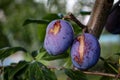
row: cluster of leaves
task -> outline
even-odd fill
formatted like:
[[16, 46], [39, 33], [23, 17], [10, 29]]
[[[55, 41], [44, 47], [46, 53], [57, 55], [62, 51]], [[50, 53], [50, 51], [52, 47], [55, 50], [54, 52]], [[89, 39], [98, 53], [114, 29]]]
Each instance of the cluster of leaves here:
[[[58, 59], [62, 59], [69, 58], [69, 54], [67, 52], [64, 54], [56, 56], [53, 56], [49, 55], [42, 47], [40, 50], [34, 51], [30, 53], [25, 50], [24, 48], [20, 47], [6, 47], [8, 48], [4, 48], [0, 49], [0, 58], [3, 62], [5, 58], [13, 54], [18, 51], [24, 51], [25, 54], [30, 55], [26, 57], [32, 57], [32, 59], [28, 61], [26, 60], [21, 61], [18, 63], [12, 63], [11, 65], [7, 66], [2, 66], [1, 69], [2, 73], [0, 74], [3, 75], [4, 80], [57, 80], [56, 73], [55, 75], [55, 70], [57, 70], [57, 68], [51, 69], [53, 68], [48, 67], [42, 63], [42, 60], [47, 61], [55, 60]], [[68, 68], [64, 68], [60, 69], [65, 71], [63, 72], [72, 80], [88, 80], [86, 75], [82, 72], [77, 70], [75, 70]], [[118, 68], [116, 64], [111, 62], [107, 59], [105, 59], [101, 57], [100, 59], [104, 62], [104, 64], [105, 72], [117, 74], [119, 73], [117, 69]], [[102, 77], [101, 80], [113, 80], [109, 77]], [[65, 64], [67, 62], [66, 60]], [[119, 55], [118, 53], [117, 55]]]
[[[56, 57], [57, 56], [52, 56], [47, 53], [44, 49], [40, 49], [39, 51], [33, 51], [32, 53], [28, 53], [24, 48], [20, 47], [8, 47], [10, 48], [6, 48], [0, 49], [0, 57], [1, 55], [0, 59], [3, 60], [7, 57], [13, 54], [18, 51], [23, 51], [26, 53], [24, 54], [29, 54], [28, 58], [29, 57], [32, 57], [32, 60], [28, 61], [24, 60], [25, 61], [21, 61], [18, 63], [12, 63], [11, 65], [7, 66], [2, 66], [1, 68], [4, 80], [57, 80], [57, 78], [54, 71], [56, 71], [49, 68], [40, 62], [39, 60], [44, 60], [48, 61], [53, 60], [65, 58], [68, 58], [69, 54], [65, 53], [67, 54], [60, 55]], [[71, 69], [63, 68], [64, 71], [66, 75], [67, 75], [73, 80], [80, 80], [78, 79], [86, 80], [86, 77], [82, 72], [78, 71], [74, 71]], [[81, 74], [81, 78], [80, 76]]]

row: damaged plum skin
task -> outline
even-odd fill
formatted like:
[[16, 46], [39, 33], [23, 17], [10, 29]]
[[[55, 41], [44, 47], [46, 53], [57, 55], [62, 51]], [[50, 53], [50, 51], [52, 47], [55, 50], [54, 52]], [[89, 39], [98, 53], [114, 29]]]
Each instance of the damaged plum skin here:
[[45, 39], [44, 42], [44, 47], [49, 54], [52, 55], [58, 55], [65, 52], [72, 44], [74, 37], [74, 32], [71, 24], [68, 22], [64, 20], [55, 20], [51, 22], [50, 22], [47, 28], [46, 33]]
[[98, 41], [93, 35], [88, 33], [85, 33], [81, 35], [76, 38], [73, 43], [71, 50], [71, 56], [73, 65], [77, 68], [81, 70], [86, 70], [90, 68], [95, 65], [98, 61], [100, 56], [100, 46]]

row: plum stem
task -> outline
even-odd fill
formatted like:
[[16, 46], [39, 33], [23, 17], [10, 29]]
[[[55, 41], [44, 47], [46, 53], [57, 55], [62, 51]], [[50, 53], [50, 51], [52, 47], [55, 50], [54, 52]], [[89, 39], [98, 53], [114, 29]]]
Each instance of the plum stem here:
[[81, 27], [83, 29], [87, 27], [79, 21], [73, 14], [69, 12], [65, 17], [64, 15], [64, 19], [69, 19], [73, 21], [79, 25], [79, 27]]
[[88, 32], [92, 34], [99, 39], [99, 38], [101, 34], [105, 24], [110, 11], [111, 11], [111, 10], [113, 3], [114, 0], [96, 0], [94, 6], [89, 20], [87, 25], [88, 31]]

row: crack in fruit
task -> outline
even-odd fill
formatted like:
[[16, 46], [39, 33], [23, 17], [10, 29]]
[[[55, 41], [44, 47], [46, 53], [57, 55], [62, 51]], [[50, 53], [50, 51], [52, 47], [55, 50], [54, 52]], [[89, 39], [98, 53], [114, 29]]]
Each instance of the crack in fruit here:
[[84, 49], [85, 45], [84, 40], [84, 35], [82, 35], [78, 37], [77, 40], [78, 40], [80, 45], [79, 46], [78, 51], [80, 58], [80, 63], [84, 62], [83, 61], [84, 55]]
[[101, 51], [99, 42], [96, 37], [89, 33], [84, 33], [82, 34], [78, 36], [77, 35], [77, 39], [76, 37], [71, 48], [71, 55], [73, 66], [74, 66], [79, 69], [83, 71], [86, 70], [87, 70], [95, 65], [98, 61], [100, 57], [100, 49]]
[[50, 33], [53, 33], [55, 35], [60, 31], [61, 27], [60, 21], [59, 20], [55, 22], [54, 27], [50, 29]]
[[74, 60], [79, 64], [81, 64], [81, 62], [78, 56], [74, 56]]

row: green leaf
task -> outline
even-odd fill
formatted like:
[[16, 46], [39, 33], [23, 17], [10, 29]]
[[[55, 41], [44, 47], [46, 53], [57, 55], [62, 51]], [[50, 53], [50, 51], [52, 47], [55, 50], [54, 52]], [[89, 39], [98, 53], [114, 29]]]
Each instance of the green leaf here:
[[72, 79], [70, 80], [87, 80], [87, 78], [85, 74], [80, 71], [76, 71], [71, 69], [64, 69], [66, 75]]
[[50, 14], [46, 14], [42, 19], [51, 21], [57, 19], [61, 19], [61, 15], [53, 13], [48, 13]]
[[106, 71], [106, 72], [118, 74], [118, 72], [117, 65], [111, 62], [106, 62], [104, 63], [104, 67]]
[[112, 62], [108, 60], [103, 58], [104, 57], [100, 57], [100, 58], [104, 63], [104, 68], [106, 72], [112, 73], [116, 73], [117, 75], [118, 71], [117, 68], [118, 66], [114, 63], [112, 63]]
[[44, 65], [41, 63], [36, 61], [30, 62], [20, 61], [22, 62], [20, 62], [17, 64], [12, 66], [12, 65], [8, 67], [9, 66], [5, 67], [5, 74], [4, 79], [7, 80], [57, 80], [57, 78], [54, 72], [49, 69]]
[[46, 52], [43, 52], [38, 55], [38, 56], [43, 54], [44, 55], [40, 58], [43, 60], [47, 60], [47, 61], [59, 59], [63, 59], [68, 57], [70, 55], [66, 52], [67, 53], [63, 53], [61, 54], [56, 56], [50, 55]]
[[42, 71], [45, 77], [45, 80], [57, 80], [57, 78], [54, 72], [49, 69], [44, 65], [41, 63], [37, 62], [42, 69]]
[[120, 53], [116, 53], [114, 54], [120, 56]]
[[75, 23], [76, 22], [71, 21], [72, 27], [73, 25], [74, 32], [76, 36], [81, 33], [82, 33], [82, 29], [79, 27], [80, 26]]
[[47, 52], [45, 51], [41, 52], [40, 51], [36, 57], [35, 57], [37, 60], [41, 60], [43, 56], [44, 57], [45, 56]]
[[24, 25], [30, 24], [31, 23], [44, 24], [48, 24], [50, 22], [46, 20], [42, 20], [30, 19], [26, 19], [23, 24]]
[[80, 14], [83, 15], [90, 15], [91, 13], [91, 11], [82, 11], [81, 9]]
[[57, 80], [55, 73], [53, 72], [44, 65], [41, 63], [36, 61], [32, 61], [34, 62], [30, 63], [26, 71], [25, 72], [24, 77], [25, 75], [24, 79], [21, 80]]
[[25, 75], [24, 80], [45, 80], [43, 78], [44, 74], [43, 76], [41, 69], [35, 61], [31, 63], [30, 63], [26, 71], [25, 72], [24, 77]]
[[104, 76], [103, 77], [102, 76], [100, 80], [113, 80], [113, 78]]
[[6, 47], [8, 48], [4, 48], [0, 49], [0, 59], [2, 59], [2, 60], [11, 55], [18, 51], [22, 51], [27, 52], [24, 48], [20, 47]]
[[23, 26], [31, 23], [44, 24], [46, 25], [50, 23], [50, 21], [57, 19], [60, 19], [64, 16], [60, 13], [57, 14], [53, 13], [48, 13], [50, 14], [46, 14], [41, 20], [33, 19], [26, 19], [23, 24]]
[[17, 64], [12, 64], [9, 66], [4, 67], [4, 80], [14, 80], [15, 76], [16, 77], [18, 76], [16, 75], [19, 71], [19, 74], [22, 69], [22, 72], [25, 67], [26, 69], [27, 63], [28, 62], [22, 61], [21, 61]]
[[33, 50], [31, 54], [33, 58], [37, 56], [39, 52], [39, 50], [35, 50], [34, 52]]
[[47, 25], [45, 24], [39, 24], [37, 28], [38, 28], [37, 31], [38, 37], [41, 43], [45, 42], [44, 41], [46, 31]]
[[10, 70], [9, 76], [8, 80], [13, 80], [13, 79], [18, 72], [24, 68], [26, 68], [28, 64], [26, 61], [20, 61], [14, 68]]
[[67, 57], [69, 58], [66, 58], [66, 60], [64, 64], [65, 67], [68, 68], [72, 65], [72, 62], [71, 57]]

